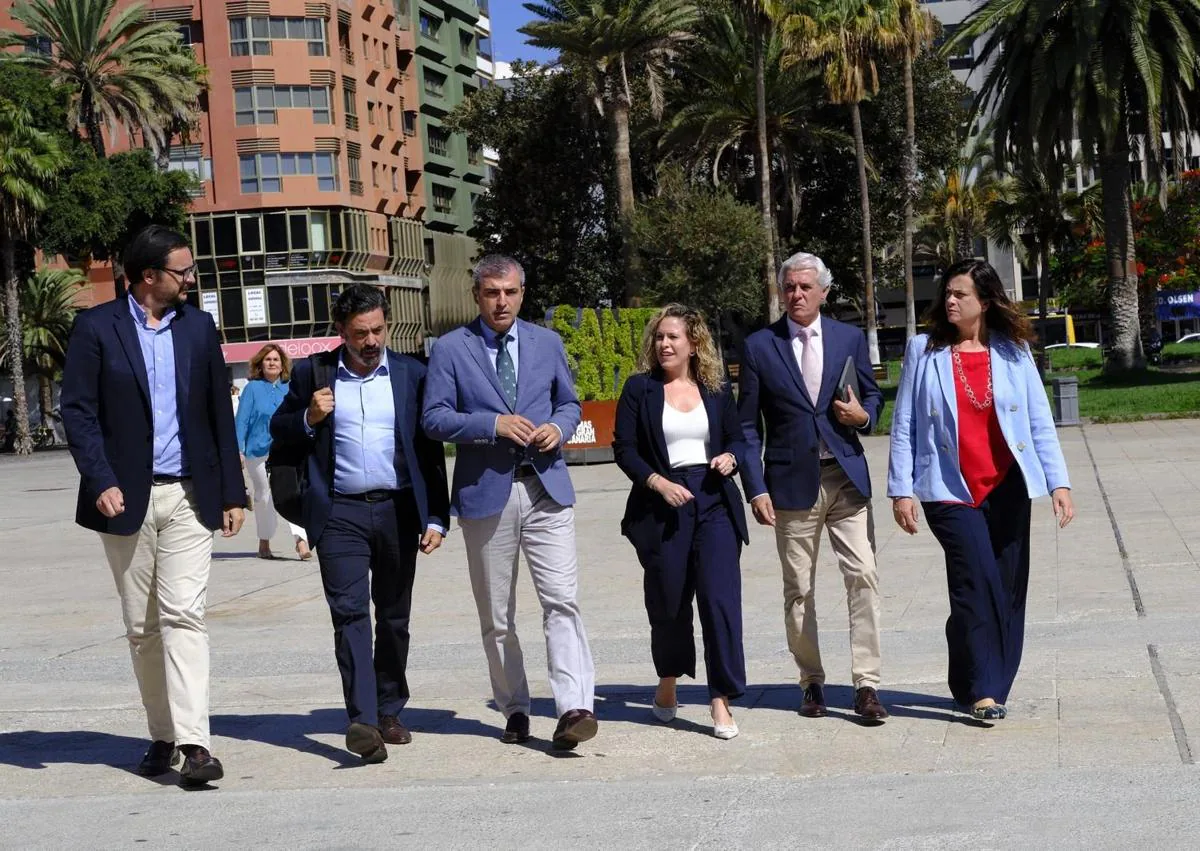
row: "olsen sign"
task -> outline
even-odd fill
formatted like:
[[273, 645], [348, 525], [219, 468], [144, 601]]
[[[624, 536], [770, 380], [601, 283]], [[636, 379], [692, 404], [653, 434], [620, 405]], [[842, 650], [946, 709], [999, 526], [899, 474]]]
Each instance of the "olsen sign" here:
[[263, 346], [270, 344], [277, 345], [293, 360], [303, 358], [313, 354], [332, 350], [338, 347], [342, 341], [340, 335], [331, 337], [309, 338], [290, 340], [275, 340], [255, 342], [223, 344], [221, 348], [227, 364], [248, 362]]

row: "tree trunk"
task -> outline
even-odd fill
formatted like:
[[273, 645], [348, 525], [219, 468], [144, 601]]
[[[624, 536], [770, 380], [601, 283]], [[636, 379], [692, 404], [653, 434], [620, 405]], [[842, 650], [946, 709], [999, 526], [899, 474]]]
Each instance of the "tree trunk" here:
[[[1049, 235], [1039, 233], [1038, 258], [1039, 265], [1037, 278], [1038, 288], [1038, 312], [1041, 329], [1044, 335], [1047, 322], [1048, 307], [1047, 302], [1047, 291], [1049, 280], [1050, 250], [1051, 239]], [[1045, 348], [1047, 340], [1041, 339], [1038, 357], [1038, 366], [1043, 377], [1049, 366], [1047, 353]]]
[[618, 193], [618, 202], [622, 232], [622, 251], [625, 281], [623, 299], [624, 306], [638, 306], [640, 293], [640, 278], [632, 230], [635, 203], [631, 161], [629, 125], [629, 104], [619, 97], [610, 104], [610, 111], [614, 141], [614, 162]]
[[53, 430], [53, 384], [51, 378], [40, 371], [37, 375], [39, 394], [39, 404], [41, 416], [41, 422]]
[[81, 98], [81, 112], [88, 134], [88, 140], [97, 156], [102, 159], [106, 156], [104, 140], [95, 104], [88, 90], [84, 89]]
[[1100, 158], [1100, 176], [1103, 188], [1104, 225], [1108, 274], [1108, 301], [1111, 338], [1107, 341], [1108, 354], [1104, 365], [1105, 373], [1118, 374], [1136, 370], [1144, 370], [1146, 366], [1139, 325], [1138, 280], [1129, 186], [1128, 151], [1123, 144], [1119, 150], [1103, 153]]
[[858, 170], [862, 223], [862, 243], [864, 286], [864, 311], [869, 354], [872, 364], [878, 365], [880, 361], [876, 320], [873, 273], [873, 267], [869, 193], [866, 165], [866, 157], [859, 103], [850, 104]]
[[906, 111], [905, 144], [903, 178], [904, 182], [904, 218], [903, 253], [905, 288], [906, 341], [916, 335], [915, 287], [913, 269], [914, 200], [916, 192], [916, 164], [915, 111], [912, 50], [906, 48], [903, 65]]
[[17, 455], [30, 455], [33, 450], [29, 421], [23, 364], [24, 347], [19, 310], [19, 294], [14, 241], [6, 230], [0, 234], [0, 258], [4, 279], [5, 319], [10, 376], [13, 387], [12, 392], [14, 414], [16, 419], [17, 433], [14, 449]]
[[768, 321], [775, 322], [781, 315], [781, 310], [776, 276], [775, 231], [772, 203], [770, 146], [768, 137], [764, 58], [763, 53], [765, 30], [760, 16], [754, 30], [754, 72], [755, 76], [760, 210], [766, 244], [766, 259], [764, 275]]

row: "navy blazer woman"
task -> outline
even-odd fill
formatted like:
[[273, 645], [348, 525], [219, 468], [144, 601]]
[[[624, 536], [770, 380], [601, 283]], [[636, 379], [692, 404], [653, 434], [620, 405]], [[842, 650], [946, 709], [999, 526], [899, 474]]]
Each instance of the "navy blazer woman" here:
[[[644, 572], [645, 603], [651, 628], [651, 652], [659, 678], [695, 677], [696, 660], [692, 600], [695, 596], [704, 639], [704, 654], [710, 698], [736, 698], [745, 691], [745, 664], [742, 644], [740, 548], [749, 538], [742, 496], [731, 478], [704, 464], [672, 469], [663, 428], [665, 389], [662, 377], [654, 373], [634, 375], [626, 383], [619, 402], [613, 444], [615, 461], [633, 482], [621, 530], [635, 548]], [[715, 393], [697, 384], [708, 421], [708, 460], [731, 453], [739, 465], [750, 462], [732, 394], [727, 389]], [[646, 483], [655, 473], [688, 489], [694, 498], [675, 508]]]
[[[616, 464], [636, 484], [629, 496], [621, 526], [622, 532], [638, 550], [651, 548], [663, 539], [677, 520], [676, 512], [655, 492], [646, 486], [646, 480], [654, 473], [668, 477], [671, 471], [662, 425], [665, 400], [664, 385], [660, 375], [642, 373], [630, 377], [625, 384], [618, 406], [612, 447]], [[726, 389], [716, 394], [699, 384], [701, 397], [708, 414], [711, 458], [727, 452], [733, 455], [740, 470], [746, 461], [747, 447], [733, 394]], [[742, 496], [732, 479], [727, 477], [722, 485], [731, 520], [741, 542], [749, 544], [748, 529]]]

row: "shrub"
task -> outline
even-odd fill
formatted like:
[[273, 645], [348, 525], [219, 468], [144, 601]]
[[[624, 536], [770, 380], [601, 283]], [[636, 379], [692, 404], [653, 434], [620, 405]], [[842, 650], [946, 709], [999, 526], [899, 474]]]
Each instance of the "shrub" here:
[[645, 326], [657, 312], [658, 308], [582, 309], [561, 305], [553, 309], [550, 326], [562, 338], [570, 367], [575, 379], [575, 389], [581, 401], [617, 399], [626, 379], [636, 371], [637, 359]]

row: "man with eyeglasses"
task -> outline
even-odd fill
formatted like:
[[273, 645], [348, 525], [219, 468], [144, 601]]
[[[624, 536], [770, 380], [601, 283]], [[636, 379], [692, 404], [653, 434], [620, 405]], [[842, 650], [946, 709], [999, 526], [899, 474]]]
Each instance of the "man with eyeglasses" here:
[[70, 448], [81, 477], [76, 522], [99, 533], [119, 592], [131, 653], [152, 742], [136, 771], [145, 776], [168, 774], [182, 753], [181, 783], [188, 787], [222, 779], [222, 765], [209, 751], [209, 640], [204, 618], [214, 530], [229, 538], [241, 529], [246, 501], [224, 359], [212, 317], [185, 303], [187, 291], [196, 281], [196, 268], [186, 238], [166, 228], [152, 224], [135, 235], [123, 255], [128, 294], [79, 314], [71, 337], [64, 370], [61, 407]]

